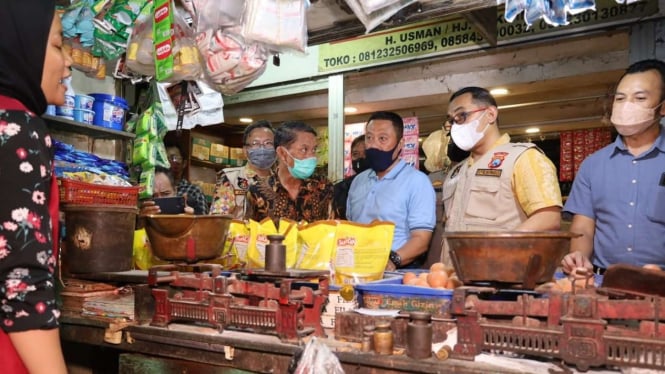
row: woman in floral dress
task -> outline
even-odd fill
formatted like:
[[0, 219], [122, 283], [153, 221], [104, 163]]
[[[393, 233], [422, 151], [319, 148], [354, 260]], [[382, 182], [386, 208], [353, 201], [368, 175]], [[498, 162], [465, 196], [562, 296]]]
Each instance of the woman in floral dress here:
[[55, 302], [54, 273], [56, 263], [52, 219], [57, 222], [58, 216], [52, 217], [52, 161], [53, 153], [52, 140], [40, 115], [45, 112], [47, 103], [64, 105], [65, 86], [61, 83], [70, 73], [71, 60], [62, 50], [62, 29], [59, 16], [55, 15], [55, 2], [51, 0], [4, 0], [0, 12], [0, 107], [0, 372], [7, 373], [67, 373], [60, 345], [58, 325], [59, 313]]

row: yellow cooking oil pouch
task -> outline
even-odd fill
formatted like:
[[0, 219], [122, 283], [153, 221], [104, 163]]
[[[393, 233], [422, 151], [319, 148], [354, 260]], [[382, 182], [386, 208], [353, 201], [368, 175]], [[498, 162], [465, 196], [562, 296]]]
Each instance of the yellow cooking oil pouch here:
[[212, 262], [222, 265], [226, 269], [231, 269], [244, 268], [247, 263], [247, 252], [250, 240], [250, 230], [248, 224], [241, 220], [234, 220], [229, 223], [229, 229], [222, 254], [218, 259], [212, 260]]
[[277, 228], [275, 226], [271, 218], [266, 218], [259, 222], [252, 220], [249, 221], [250, 236], [250, 240], [247, 252], [248, 268], [265, 268], [265, 247], [269, 244], [268, 235], [278, 234]]
[[329, 220], [324, 221], [317, 221], [307, 225], [301, 225], [298, 230], [299, 242], [298, 256], [295, 267], [299, 269], [332, 271], [332, 258], [334, 251], [337, 221]]
[[133, 258], [136, 269], [147, 270], [153, 266], [167, 264], [167, 262], [157, 259], [154, 255], [148, 238], [145, 229], [140, 229], [134, 231], [133, 250]]
[[297, 222], [286, 218], [281, 218], [279, 222], [278, 233], [284, 236], [283, 244], [286, 246], [286, 268], [293, 268], [296, 262], [297, 255], [298, 241], [298, 226]]
[[370, 281], [382, 279], [384, 270], [388, 260], [394, 233], [394, 223], [385, 221], [375, 221], [369, 224], [363, 224], [347, 221], [339, 221], [336, 232], [335, 247], [333, 256], [334, 276], [333, 283], [339, 285], [364, 283]]

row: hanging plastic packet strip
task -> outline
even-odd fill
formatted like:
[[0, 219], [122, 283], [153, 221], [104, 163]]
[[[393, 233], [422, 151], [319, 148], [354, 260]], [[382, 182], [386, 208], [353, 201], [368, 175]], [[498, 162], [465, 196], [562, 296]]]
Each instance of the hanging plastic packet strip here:
[[526, 0], [506, 0], [504, 15], [505, 20], [511, 24], [519, 14], [526, 9]]
[[566, 4], [568, 0], [550, 0], [550, 5], [549, 10], [544, 16], [544, 21], [550, 25], [555, 26], [563, 26], [568, 25]]
[[[567, 9], [570, 14], [575, 15], [584, 12], [588, 10], [596, 11], [595, 0], [567, 0]], [[623, 1], [617, 1], [618, 3], [623, 4]]]
[[153, 3], [155, 8], [154, 15], [153, 30], [154, 50], [156, 73], [156, 80], [161, 81], [168, 79], [173, 73], [173, 65], [174, 61], [172, 39], [171, 35], [172, 31], [173, 14], [170, 0], [157, 0]]
[[548, 14], [549, 8], [549, 0], [527, 0], [527, 6], [524, 18], [528, 29], [534, 23], [538, 21], [543, 17]]

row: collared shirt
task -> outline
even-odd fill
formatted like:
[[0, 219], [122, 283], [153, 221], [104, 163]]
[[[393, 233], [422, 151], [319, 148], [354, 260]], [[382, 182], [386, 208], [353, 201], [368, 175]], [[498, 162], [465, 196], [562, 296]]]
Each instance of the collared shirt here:
[[409, 240], [411, 230], [423, 230], [432, 231], [435, 225], [435, 193], [430, 180], [426, 175], [401, 160], [380, 180], [375, 171], [371, 169], [365, 171], [356, 176], [351, 185], [347, 202], [347, 218], [352, 221], [363, 223], [369, 223], [374, 220], [389, 221], [395, 223], [395, 230], [391, 249], [394, 251], [400, 248]]
[[[536, 148], [531, 148], [527, 150], [516, 160], [512, 177], [512, 187], [516, 197], [525, 214], [529, 216], [539, 209], [555, 206], [562, 207], [563, 205], [555, 166], [545, 154]], [[503, 134], [495, 143], [492, 148], [511, 142], [508, 134]], [[473, 165], [473, 158], [468, 157], [469, 166]]]
[[184, 179], [181, 179], [177, 186], [177, 195], [180, 196], [187, 194], [187, 205], [193, 207], [195, 215], [203, 215], [208, 214], [208, 204], [205, 196], [200, 187], [193, 184]]
[[241, 167], [222, 169], [218, 176], [212, 203], [210, 209], [210, 214], [216, 214], [225, 215], [230, 214], [240, 219], [244, 218], [245, 212], [246, 196], [250, 186], [256, 184], [262, 178], [258, 176], [255, 170], [247, 165]]
[[575, 178], [571, 192], [563, 210], [575, 214], [580, 214], [595, 220], [595, 230], [592, 263], [598, 267], [606, 268], [613, 264], [623, 263], [639, 266], [653, 263], [665, 268], [665, 186], [661, 185], [665, 182], [665, 127], [661, 125], [659, 137], [647, 151], [636, 157], [631, 154], [623, 142], [622, 137], [618, 135], [614, 142], [591, 155], [584, 160]]
[[277, 225], [280, 218], [287, 218], [298, 222], [303, 221], [310, 222], [332, 218], [332, 210], [333, 186], [325, 176], [315, 174], [310, 178], [303, 180], [298, 194], [295, 200], [291, 198], [288, 191], [280, 182], [278, 176], [275, 174], [267, 178], [262, 179], [256, 184], [250, 186], [248, 196], [248, 208], [247, 217], [259, 222], [269, 216]]

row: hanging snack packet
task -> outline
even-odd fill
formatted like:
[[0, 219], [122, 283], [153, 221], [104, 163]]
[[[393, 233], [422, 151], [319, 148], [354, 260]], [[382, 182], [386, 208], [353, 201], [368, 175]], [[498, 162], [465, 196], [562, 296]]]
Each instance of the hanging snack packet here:
[[300, 227], [298, 231], [299, 241], [299, 251], [296, 263], [295, 268], [299, 269], [316, 270], [327, 270], [332, 272], [332, 257], [334, 252], [337, 222], [332, 220], [319, 221]]
[[394, 233], [394, 223], [385, 221], [376, 221], [369, 224], [363, 224], [347, 221], [339, 221], [336, 232], [335, 251], [333, 255], [334, 275], [333, 283], [339, 285], [364, 283], [370, 281], [382, 279], [384, 270], [388, 260]]
[[249, 221], [250, 235], [250, 240], [247, 252], [247, 260], [249, 268], [265, 268], [265, 247], [269, 244], [268, 235], [278, 234], [277, 228], [275, 226], [271, 218], [266, 218], [260, 222], [252, 220]]
[[289, 219], [281, 218], [279, 224], [278, 233], [284, 236], [283, 244], [286, 246], [286, 268], [293, 268], [296, 262], [297, 251], [298, 245], [298, 227], [297, 222]]
[[154, 43], [155, 73], [157, 81], [164, 81], [173, 74], [173, 66], [174, 62], [173, 49], [172, 27], [173, 21], [173, 10], [171, 0], [155, 0], [154, 5], [153, 37]]

